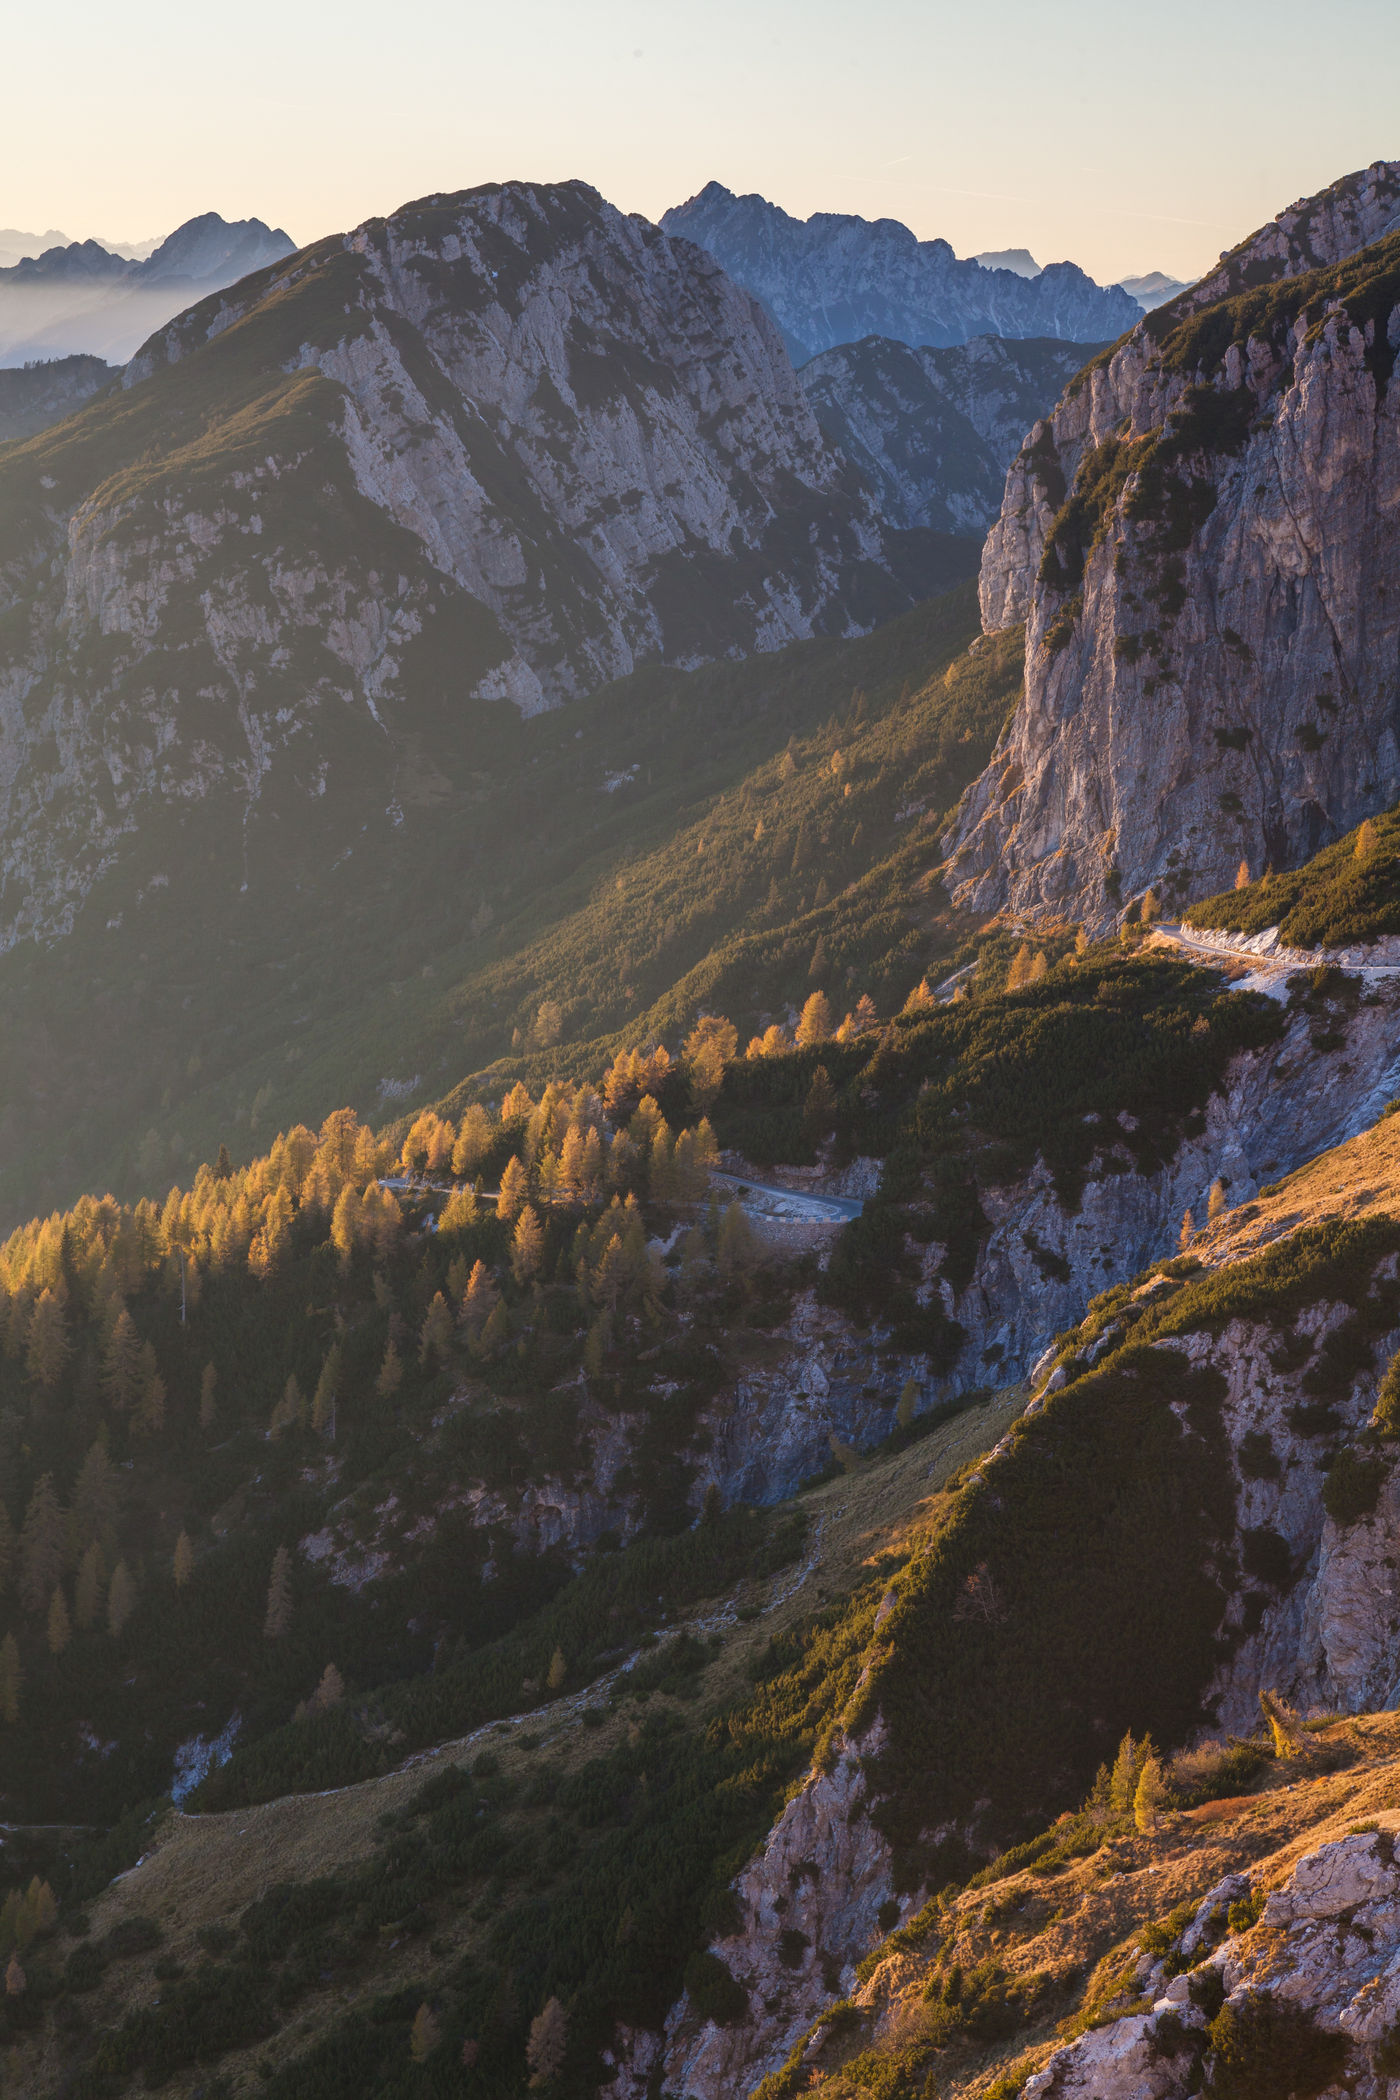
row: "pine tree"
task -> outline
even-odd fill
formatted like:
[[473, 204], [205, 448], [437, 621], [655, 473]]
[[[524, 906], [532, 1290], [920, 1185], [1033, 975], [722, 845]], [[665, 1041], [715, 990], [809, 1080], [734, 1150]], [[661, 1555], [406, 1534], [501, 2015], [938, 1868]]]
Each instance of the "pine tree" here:
[[23, 1676], [18, 1644], [13, 1633], [7, 1633], [0, 1643], [0, 1720], [11, 1726], [18, 1724]]
[[557, 2077], [564, 2063], [567, 2044], [568, 2018], [564, 2008], [557, 1997], [551, 1997], [539, 2015], [532, 2021], [527, 2042], [526, 2057], [532, 2087], [547, 2085]]
[[566, 1681], [567, 1667], [562, 1647], [556, 1646], [550, 1663], [546, 1681], [548, 1689], [552, 1692], [558, 1692]]
[[459, 1178], [474, 1174], [489, 1151], [494, 1140], [494, 1134], [487, 1111], [479, 1104], [471, 1104], [465, 1111], [452, 1155], [452, 1172]]
[[339, 1342], [334, 1342], [327, 1352], [314, 1393], [311, 1412], [311, 1427], [316, 1434], [323, 1433], [331, 1421], [342, 1373], [343, 1353]]
[[58, 1585], [53, 1591], [47, 1619], [46, 1637], [50, 1652], [56, 1657], [62, 1654], [71, 1642], [72, 1626], [62, 1587]]
[[1226, 1209], [1227, 1201], [1222, 1180], [1217, 1177], [1211, 1184], [1208, 1197], [1208, 1222], [1213, 1224]]
[[1125, 1814], [1132, 1810], [1139, 1774], [1141, 1752], [1129, 1731], [1122, 1739], [1111, 1774], [1109, 1803], [1114, 1812]]
[[536, 1278], [542, 1265], [545, 1248], [545, 1235], [540, 1221], [532, 1206], [526, 1205], [517, 1219], [512, 1242], [511, 1264], [512, 1274], [518, 1286], [524, 1288]]
[[706, 1108], [718, 1093], [723, 1080], [725, 1065], [736, 1056], [738, 1046], [737, 1031], [726, 1016], [706, 1015], [700, 1018], [685, 1041], [683, 1055], [690, 1083], [692, 1097], [698, 1107]]
[[1400, 1353], [1390, 1359], [1381, 1381], [1370, 1425], [1381, 1437], [1390, 1440], [1400, 1438]]
[[173, 1577], [177, 1590], [183, 1590], [190, 1580], [194, 1566], [194, 1553], [192, 1543], [186, 1531], [182, 1528], [175, 1544], [172, 1567]]
[[803, 1112], [803, 1131], [808, 1143], [815, 1146], [831, 1134], [836, 1124], [837, 1104], [835, 1092], [825, 1065], [816, 1068], [805, 1102]]
[[528, 1175], [518, 1156], [512, 1155], [502, 1172], [497, 1207], [497, 1217], [507, 1223], [514, 1219], [526, 1203], [529, 1191]]
[[102, 1389], [113, 1407], [119, 1411], [127, 1411], [140, 1395], [143, 1374], [141, 1340], [128, 1310], [123, 1307], [111, 1331], [104, 1354], [101, 1377]]
[[1082, 924], [1077, 928], [1074, 950], [1076, 957], [1082, 957], [1088, 950], [1090, 944], [1084, 927]]
[[290, 1623], [292, 1607], [291, 1586], [291, 1556], [288, 1547], [279, 1546], [274, 1554], [268, 1590], [264, 1629], [264, 1636], [270, 1640], [280, 1639], [286, 1632]]
[[831, 1034], [831, 1011], [829, 1001], [822, 991], [815, 991], [805, 1000], [796, 1031], [796, 1043], [798, 1048], [812, 1047], [828, 1040]]
[[720, 1270], [727, 1277], [734, 1277], [751, 1266], [755, 1249], [752, 1229], [740, 1203], [736, 1199], [724, 1211], [719, 1231], [717, 1254]]
[[375, 1380], [375, 1389], [378, 1397], [384, 1400], [392, 1399], [402, 1382], [403, 1369], [395, 1341], [391, 1337], [387, 1344], [385, 1354]]
[[1184, 1213], [1179, 1233], [1178, 1242], [1180, 1250], [1184, 1252], [1190, 1246], [1195, 1234], [1195, 1227], [1192, 1211], [1188, 1208]]
[[101, 1546], [94, 1540], [87, 1548], [80, 1563], [75, 1588], [75, 1620], [79, 1630], [86, 1630], [94, 1624], [100, 1610], [105, 1573]]
[[44, 1390], [51, 1391], [57, 1384], [72, 1351], [62, 1303], [51, 1289], [45, 1288], [35, 1305], [31, 1320], [26, 1361], [29, 1373]]
[[5, 1993], [12, 1997], [22, 1995], [27, 1990], [27, 1978], [16, 1953], [11, 1955], [5, 1974]]
[[1149, 1754], [1143, 1763], [1134, 1795], [1133, 1808], [1135, 1824], [1139, 1832], [1149, 1834], [1155, 1831], [1160, 1813], [1166, 1798], [1161, 1765], [1155, 1754]]
[[1376, 846], [1376, 832], [1372, 822], [1369, 818], [1363, 821], [1357, 832], [1355, 847], [1355, 858], [1360, 861], [1368, 857]]
[[453, 1340], [453, 1318], [444, 1294], [439, 1290], [430, 1303], [422, 1325], [420, 1340], [420, 1362], [425, 1365], [445, 1362]]
[[107, 1611], [109, 1632], [114, 1639], [119, 1638], [134, 1609], [136, 1601], [135, 1585], [124, 1559], [118, 1561], [109, 1586]]
[[213, 1428], [216, 1417], [216, 1407], [215, 1394], [217, 1382], [217, 1370], [211, 1361], [203, 1368], [198, 1420], [201, 1430], [207, 1433]]
[[1249, 886], [1251, 879], [1248, 861], [1242, 858], [1237, 870], [1234, 885], [1236, 891], [1243, 890]]
[[1039, 983], [1044, 980], [1048, 972], [1047, 959], [1043, 951], [1037, 951], [1033, 957], [1026, 973], [1025, 983], [1028, 987]]
[[328, 1661], [311, 1701], [312, 1710], [316, 1712], [327, 1712], [339, 1706], [343, 1701], [345, 1693], [344, 1679], [334, 1663]]
[[331, 1214], [331, 1243], [339, 1254], [341, 1267], [348, 1268], [364, 1230], [364, 1205], [360, 1199], [360, 1193], [353, 1181], [348, 1181], [335, 1200], [335, 1208]]
[[1141, 901], [1139, 917], [1144, 926], [1153, 924], [1160, 919], [1161, 914], [1160, 905], [1154, 891], [1149, 887], [1144, 893]]
[[1020, 989], [1026, 984], [1032, 960], [1032, 952], [1028, 942], [1023, 942], [1015, 954], [1009, 967], [1005, 988], [1008, 992]]
[[490, 1316], [499, 1299], [499, 1292], [493, 1278], [483, 1262], [478, 1259], [472, 1269], [462, 1299], [462, 1316], [470, 1331], [477, 1331]]
[[140, 1381], [137, 1401], [132, 1420], [133, 1432], [149, 1439], [158, 1436], [165, 1426], [166, 1388], [158, 1367], [153, 1346], [147, 1342], [142, 1345], [140, 1353]]
[[414, 2018], [410, 2038], [410, 2051], [413, 2063], [423, 2064], [439, 2046], [441, 2039], [440, 2027], [429, 2005], [425, 2001], [420, 2006]]
[[94, 1541], [110, 1542], [114, 1536], [121, 1498], [121, 1478], [109, 1455], [105, 1436], [100, 1435], [87, 1452], [74, 1489], [73, 1522], [76, 1544], [81, 1550]]
[[42, 1611], [62, 1574], [66, 1557], [66, 1525], [54, 1488], [51, 1473], [40, 1476], [32, 1494], [19, 1539], [20, 1601], [24, 1610], [34, 1613]]

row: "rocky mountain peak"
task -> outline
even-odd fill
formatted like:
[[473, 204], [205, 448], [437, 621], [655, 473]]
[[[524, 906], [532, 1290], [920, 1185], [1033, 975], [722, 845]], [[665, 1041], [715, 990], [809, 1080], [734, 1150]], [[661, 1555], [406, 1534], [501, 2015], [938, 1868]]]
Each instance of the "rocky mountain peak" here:
[[226, 284], [295, 252], [295, 244], [283, 230], [270, 228], [258, 218], [228, 223], [216, 212], [208, 212], [183, 223], [158, 246], [146, 260], [131, 267], [132, 279], [146, 286], [178, 280], [201, 284]]
[[[528, 713], [581, 694], [649, 659], [688, 664], [824, 634], [858, 633], [938, 586], [926, 563], [938, 546], [889, 531], [855, 472], [828, 447], [771, 321], [705, 252], [609, 205], [585, 183], [512, 183], [426, 199], [266, 267], [162, 326], [124, 370], [121, 386], [56, 435], [0, 462], [0, 599], [14, 610], [0, 684], [27, 697], [10, 721], [3, 807], [3, 925], [61, 931], [118, 837], [138, 831], [146, 798], [257, 797], [294, 747], [304, 794], [333, 761], [347, 702], [373, 742], [409, 714], [507, 699]], [[219, 230], [195, 225], [173, 254], [207, 253]], [[36, 561], [53, 580], [35, 592]]]

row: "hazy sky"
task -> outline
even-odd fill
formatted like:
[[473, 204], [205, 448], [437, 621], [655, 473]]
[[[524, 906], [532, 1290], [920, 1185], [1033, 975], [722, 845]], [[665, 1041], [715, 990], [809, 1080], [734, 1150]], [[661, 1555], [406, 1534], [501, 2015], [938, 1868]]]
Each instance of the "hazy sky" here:
[[1025, 244], [1042, 263], [1072, 256], [1102, 280], [1156, 267], [1189, 276], [1286, 203], [1375, 158], [1400, 155], [1400, 9], [1394, 0], [1181, 1], [1153, 9], [1125, 0], [725, 0], [400, 0], [242, 1], [238, 7], [191, 7], [188, 0], [72, 0], [61, 10], [13, 9], [0, 39], [10, 85], [0, 149], [0, 224], [136, 239], [162, 232], [201, 209], [266, 218], [304, 242], [425, 193], [510, 177], [586, 177], [619, 205], [655, 216], [714, 177], [739, 191], [756, 189], [803, 217], [816, 209], [893, 216], [966, 252]]

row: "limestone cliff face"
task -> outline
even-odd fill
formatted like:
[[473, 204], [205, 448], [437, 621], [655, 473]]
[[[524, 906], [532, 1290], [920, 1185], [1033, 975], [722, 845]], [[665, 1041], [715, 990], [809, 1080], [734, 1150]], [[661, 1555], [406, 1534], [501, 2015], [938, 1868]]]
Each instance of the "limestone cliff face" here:
[[685, 664], [863, 628], [924, 592], [928, 578], [896, 579], [909, 554], [821, 434], [772, 323], [706, 254], [610, 207], [585, 185], [512, 185], [427, 201], [279, 262], [195, 307], [150, 339], [110, 393], [57, 436], [40, 436], [0, 461], [0, 943], [61, 932], [150, 799], [196, 802], [223, 791], [245, 810], [277, 781], [292, 800], [321, 793], [329, 765], [384, 770], [396, 736], [437, 733], [443, 712], [503, 699], [528, 712], [563, 701], [652, 658]]
[[[683, 1998], [672, 2009], [657, 2058], [664, 2066], [664, 2090], [705, 2097], [744, 2094], [778, 2064], [824, 2004], [853, 1986], [852, 1952], [877, 1939], [879, 1911], [891, 1895], [892, 1861], [889, 1845], [869, 1819], [863, 1760], [881, 1747], [879, 1723], [859, 1744], [838, 1740], [827, 1768], [811, 1774], [780, 1816], [763, 1847], [733, 1885], [739, 1924], [710, 1948], [749, 1997], [753, 2017], [722, 2027]], [[609, 2098], [623, 2100], [625, 2082]]]
[[948, 884], [964, 905], [1073, 916], [1103, 929], [1149, 886], [1180, 902], [1230, 886], [1239, 866], [1290, 865], [1400, 793], [1396, 673], [1400, 658], [1400, 390], [1390, 384], [1400, 319], [1400, 164], [1382, 163], [1289, 211], [1229, 256], [1209, 279], [1147, 317], [1112, 355], [1076, 380], [1010, 466], [1001, 513], [985, 549], [980, 596], [988, 629], [1027, 622], [1027, 688], [1006, 738], [963, 806], [949, 840]]

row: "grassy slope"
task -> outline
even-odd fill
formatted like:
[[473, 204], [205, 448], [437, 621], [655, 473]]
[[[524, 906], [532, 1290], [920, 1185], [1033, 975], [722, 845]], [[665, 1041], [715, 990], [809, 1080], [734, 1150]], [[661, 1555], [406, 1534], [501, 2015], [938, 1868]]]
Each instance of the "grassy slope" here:
[[1283, 944], [1306, 949], [1331, 948], [1368, 943], [1400, 932], [1400, 809], [1377, 815], [1321, 851], [1296, 871], [1267, 875], [1242, 887], [1191, 905], [1184, 917], [1193, 926], [1255, 934], [1277, 925]]
[[[595, 1043], [677, 1025], [711, 994], [733, 1001], [736, 1018], [806, 992], [811, 953], [821, 932], [842, 964], [829, 989], [839, 997], [847, 967], [901, 995], [929, 958], [908, 908], [916, 877], [936, 854], [935, 834], [897, 816], [909, 799], [944, 810], [979, 769], [1013, 699], [1019, 674], [1014, 638], [953, 665], [976, 633], [975, 593], [969, 584], [856, 643], [807, 643], [773, 658], [685, 673], [647, 670], [564, 713], [522, 723], [507, 706], [461, 711], [449, 698], [398, 724], [389, 751], [369, 732], [332, 722], [339, 755], [325, 796], [308, 800], [290, 767], [270, 779], [251, 819], [220, 802], [151, 814], [122, 869], [101, 881], [71, 937], [55, 949], [20, 948], [0, 959], [0, 1209], [12, 1219], [93, 1185], [159, 1192], [224, 1139], [245, 1156], [269, 1130], [347, 1100], [373, 1112], [384, 1080], [410, 1083], [405, 1099], [428, 1098], [505, 1054], [547, 997], [564, 1006], [564, 1042]], [[783, 787], [775, 760], [793, 738], [798, 771]], [[863, 721], [833, 729], [860, 691]], [[852, 759], [839, 781], [829, 769], [838, 742]]]

